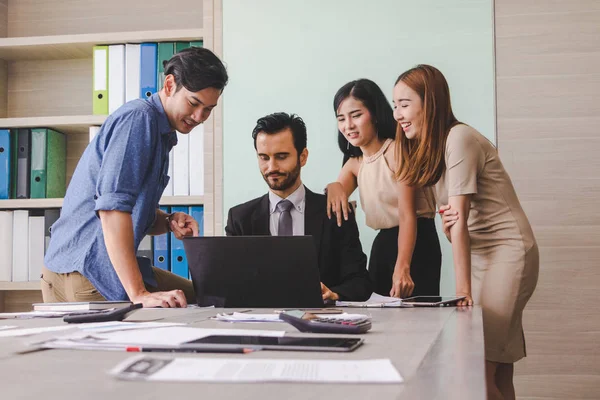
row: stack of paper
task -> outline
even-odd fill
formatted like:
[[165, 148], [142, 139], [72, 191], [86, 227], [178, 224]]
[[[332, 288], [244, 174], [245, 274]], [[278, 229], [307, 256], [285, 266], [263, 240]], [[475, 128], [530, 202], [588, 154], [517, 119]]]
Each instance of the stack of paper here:
[[[212, 318], [220, 321], [231, 322], [284, 322], [280, 319], [278, 314], [251, 314], [235, 312], [231, 314], [221, 313]], [[340, 314], [315, 314], [319, 318], [337, 319], [348, 320], [358, 320], [369, 319], [371, 316], [360, 314], [355, 314], [344, 313]]]
[[366, 301], [362, 302], [354, 301], [337, 301], [335, 306], [342, 307], [398, 307], [412, 307], [409, 305], [403, 304], [401, 299], [392, 297], [383, 296], [376, 293], [373, 293], [370, 298]]
[[[90, 332], [80, 332], [55, 338], [38, 344], [45, 348], [77, 349], [84, 350], [118, 350], [122, 351], [131, 346], [177, 346], [183, 343], [214, 335], [257, 336], [284, 337], [285, 331], [257, 330], [235, 329], [210, 329], [175, 326], [168, 326], [157, 329], [128, 330], [124, 329], [105, 332], [99, 331], [97, 327]], [[149, 323], [132, 323], [133, 326], [154, 324], [166, 326], [166, 324], [153, 322]]]

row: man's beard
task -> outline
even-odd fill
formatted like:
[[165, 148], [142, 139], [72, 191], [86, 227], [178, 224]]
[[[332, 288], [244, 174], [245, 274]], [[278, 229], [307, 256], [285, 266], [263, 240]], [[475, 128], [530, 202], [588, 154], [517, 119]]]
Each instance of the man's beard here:
[[[263, 175], [263, 178], [266, 182], [270, 189], [280, 191], [287, 190], [295, 185], [300, 174], [301, 167], [299, 161], [293, 170], [287, 173], [283, 174], [284, 173], [279, 173], [280, 177], [277, 182], [271, 182], [269, 179], [269, 175]], [[281, 179], [282, 174], [286, 178]]]

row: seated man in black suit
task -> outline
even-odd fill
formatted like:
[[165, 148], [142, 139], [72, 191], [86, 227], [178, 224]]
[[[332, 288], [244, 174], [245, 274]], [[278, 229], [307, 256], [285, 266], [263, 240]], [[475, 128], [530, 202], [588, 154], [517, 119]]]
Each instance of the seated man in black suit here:
[[227, 236], [252, 235], [312, 235], [317, 250], [323, 300], [349, 300], [362, 301], [369, 298], [372, 291], [366, 268], [367, 259], [362, 250], [357, 225], [353, 215], [339, 228], [335, 218], [329, 219], [326, 213], [326, 196], [314, 193], [303, 185], [300, 176], [301, 169], [306, 163], [308, 155], [306, 126], [300, 117], [283, 113], [275, 113], [259, 119], [252, 133], [260, 170], [270, 189], [269, 194], [234, 207], [229, 210], [226, 232]]

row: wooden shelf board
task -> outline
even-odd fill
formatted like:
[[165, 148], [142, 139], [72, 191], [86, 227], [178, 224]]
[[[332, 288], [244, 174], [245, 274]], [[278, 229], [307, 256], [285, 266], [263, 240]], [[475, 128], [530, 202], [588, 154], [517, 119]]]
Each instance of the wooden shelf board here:
[[[56, 198], [52, 199], [18, 199], [0, 200], [0, 210], [21, 209], [35, 209], [58, 208], [62, 207], [63, 199], [61, 198]], [[163, 196], [160, 201], [160, 205], [169, 206], [186, 205], [194, 206], [199, 205], [203, 205], [204, 200], [204, 196]]]
[[20, 290], [37, 290], [41, 291], [41, 286], [40, 281], [24, 282], [8, 282], [2, 281], [4, 282], [0, 282], [0, 291], [15, 290], [15, 291]]
[[0, 118], [0, 128], [8, 129], [9, 128], [37, 128], [41, 127], [50, 128], [68, 134], [89, 134], [89, 126], [100, 126], [106, 119], [108, 115], [76, 115], [74, 116], [58, 116], [36, 117], [12, 118]]
[[60, 60], [65, 59], [92, 58], [92, 49], [94, 45], [102, 45], [132, 43], [176, 41], [190, 41], [203, 39], [203, 29], [170, 29], [166, 30], [97, 33], [89, 34], [43, 36], [0, 38], [0, 59], [13, 61], [20, 60]]

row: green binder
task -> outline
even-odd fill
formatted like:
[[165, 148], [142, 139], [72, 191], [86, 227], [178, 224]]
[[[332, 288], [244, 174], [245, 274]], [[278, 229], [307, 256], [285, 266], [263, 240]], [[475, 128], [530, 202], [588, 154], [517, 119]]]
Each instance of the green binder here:
[[190, 47], [190, 42], [175, 42], [175, 53], [179, 53], [180, 51], [189, 47]]
[[31, 198], [63, 198], [66, 192], [66, 139], [64, 134], [50, 129], [41, 128], [39, 129], [32, 129], [32, 149], [31, 190]]
[[47, 142], [47, 129], [32, 129], [31, 134], [31, 165], [30, 188], [30, 198], [46, 198], [46, 177], [47, 173], [46, 168]]
[[66, 138], [64, 134], [48, 129], [47, 144], [47, 167], [46, 198], [61, 198], [65, 196], [66, 190]]
[[164, 80], [165, 78], [163, 61], [168, 61], [174, 54], [174, 47], [175, 47], [173, 42], [165, 42], [161, 43], [158, 43], [158, 54], [157, 61], [158, 59], [157, 87], [159, 91], [163, 88]]

